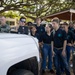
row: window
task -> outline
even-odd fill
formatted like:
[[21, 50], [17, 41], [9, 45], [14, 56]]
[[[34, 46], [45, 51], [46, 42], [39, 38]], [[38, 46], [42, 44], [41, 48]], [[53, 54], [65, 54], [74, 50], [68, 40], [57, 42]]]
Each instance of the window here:
[[14, 25], [16, 24], [12, 21], [10, 21], [10, 25]]

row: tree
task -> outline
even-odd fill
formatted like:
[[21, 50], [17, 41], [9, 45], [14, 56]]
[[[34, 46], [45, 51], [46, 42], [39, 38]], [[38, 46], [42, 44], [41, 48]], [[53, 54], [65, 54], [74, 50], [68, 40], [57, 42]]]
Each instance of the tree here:
[[0, 13], [4, 13], [2, 12], [10, 10], [17, 11], [18, 11], [23, 14], [27, 17], [33, 19], [33, 20], [37, 17], [44, 17], [44, 16], [58, 12], [72, 8], [75, 8], [75, 2], [73, 1], [68, 2], [67, 0], [62, 1], [60, 0], [55, 1], [57, 0], [0, 0], [0, 7], [4, 8], [0, 10]]
[[20, 13], [16, 11], [7, 11], [3, 13], [0, 15], [4, 15], [5, 17], [16, 18], [14, 17], [19, 17]]

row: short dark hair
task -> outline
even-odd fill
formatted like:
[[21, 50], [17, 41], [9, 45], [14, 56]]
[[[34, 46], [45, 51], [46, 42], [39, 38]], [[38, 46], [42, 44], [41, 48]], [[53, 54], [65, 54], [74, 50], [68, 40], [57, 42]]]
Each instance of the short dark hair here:
[[27, 24], [28, 26], [32, 26], [34, 24], [31, 22], [27, 22]]
[[41, 20], [41, 18], [39, 17], [37, 17], [36, 20]]
[[37, 26], [33, 25], [29, 28], [32, 29], [33, 27], [37, 28], [35, 27]]
[[52, 22], [55, 22], [59, 24], [60, 22], [59, 18], [56, 17], [52, 19]]

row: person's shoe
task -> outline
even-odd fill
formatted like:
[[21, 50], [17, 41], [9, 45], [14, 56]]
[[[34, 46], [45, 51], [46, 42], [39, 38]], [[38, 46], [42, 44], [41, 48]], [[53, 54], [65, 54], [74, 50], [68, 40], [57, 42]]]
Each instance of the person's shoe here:
[[71, 69], [73, 66], [73, 64], [70, 64]]
[[52, 74], [55, 74], [54, 70], [52, 69], [48, 71]]
[[45, 70], [42, 70], [42, 74], [46, 73], [45, 72]]

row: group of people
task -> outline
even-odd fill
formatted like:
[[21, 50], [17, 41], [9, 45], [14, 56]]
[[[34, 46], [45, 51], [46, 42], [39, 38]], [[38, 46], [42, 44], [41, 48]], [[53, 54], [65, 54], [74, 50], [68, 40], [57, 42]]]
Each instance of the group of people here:
[[[70, 65], [69, 67], [70, 63], [69, 65], [70, 61], [70, 57], [71, 51], [73, 52], [75, 48], [74, 45], [75, 47], [75, 23], [72, 23], [72, 22], [68, 24], [68, 23], [65, 22], [61, 23], [60, 22], [59, 18], [53, 18], [50, 24], [46, 24], [45, 26], [41, 25], [41, 19], [39, 18], [36, 19], [36, 25], [35, 25], [31, 23], [30, 24], [29, 28], [26, 24], [26, 18], [22, 17], [21, 17], [19, 21], [19, 26], [17, 30], [18, 35], [19, 34], [23, 34], [30, 35], [38, 39], [39, 47], [39, 52], [41, 53], [42, 59], [42, 65], [41, 63], [42, 67], [41, 65], [42, 69], [42, 73], [45, 73], [46, 69], [46, 67], [47, 67], [49, 72], [53, 74], [60, 75], [64, 72], [67, 74], [65, 75], [71, 75], [70, 72]], [[10, 28], [5, 22], [5, 17], [2, 17], [1, 21], [0, 32], [10, 32]], [[53, 70], [53, 64], [55, 67], [56, 72]], [[46, 66], [48, 65], [48, 67]], [[48, 61], [48, 64], [47, 63]]]

